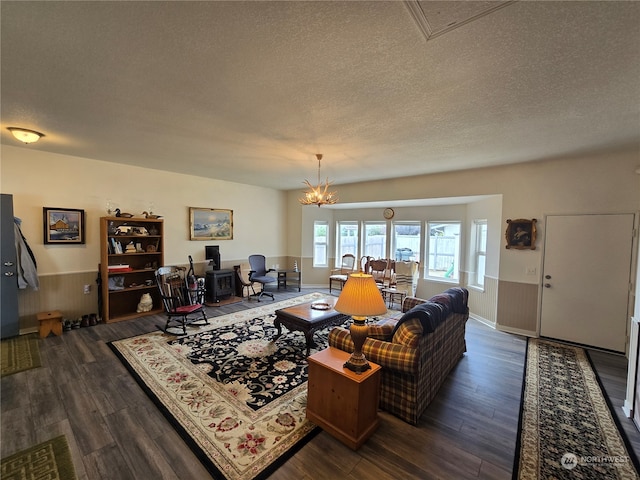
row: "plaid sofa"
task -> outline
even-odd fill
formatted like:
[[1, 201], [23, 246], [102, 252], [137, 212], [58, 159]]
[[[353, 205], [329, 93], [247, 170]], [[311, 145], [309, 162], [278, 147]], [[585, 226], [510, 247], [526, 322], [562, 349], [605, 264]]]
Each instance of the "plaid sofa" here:
[[[460, 359], [466, 350], [465, 337], [465, 325], [468, 318], [468, 290], [457, 286], [426, 300], [408, 296], [403, 303], [402, 313], [369, 326], [369, 334], [363, 346], [363, 352], [367, 359], [380, 365], [382, 369], [380, 408], [386, 410], [411, 424], [415, 425], [428, 405], [433, 399], [449, 373]], [[348, 329], [337, 327], [330, 332], [328, 345], [349, 352], [353, 352], [353, 343]]]

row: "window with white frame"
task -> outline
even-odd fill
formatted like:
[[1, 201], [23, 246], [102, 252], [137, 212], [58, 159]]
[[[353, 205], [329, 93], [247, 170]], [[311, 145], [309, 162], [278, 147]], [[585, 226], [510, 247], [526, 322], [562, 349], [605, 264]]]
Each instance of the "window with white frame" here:
[[394, 222], [392, 225], [392, 247], [391, 258], [397, 261], [420, 261], [421, 227], [421, 222]]
[[328, 267], [328, 233], [329, 227], [327, 221], [314, 221], [313, 240], [314, 244], [313, 255], [313, 267]]
[[357, 221], [341, 221], [337, 223], [336, 262], [336, 267], [340, 266], [343, 254], [352, 254], [358, 259], [358, 253], [359, 225]]
[[377, 259], [386, 258], [387, 222], [365, 222], [364, 225], [363, 252], [363, 256], [368, 256]]
[[470, 279], [471, 285], [483, 288], [484, 286], [484, 282], [486, 263], [487, 228], [487, 220], [474, 220], [473, 225], [474, 247], [472, 252], [473, 272]]
[[456, 221], [447, 221], [431, 222], [427, 222], [427, 261], [425, 267], [426, 277], [454, 281], [459, 280], [460, 254], [460, 241], [461, 223]]

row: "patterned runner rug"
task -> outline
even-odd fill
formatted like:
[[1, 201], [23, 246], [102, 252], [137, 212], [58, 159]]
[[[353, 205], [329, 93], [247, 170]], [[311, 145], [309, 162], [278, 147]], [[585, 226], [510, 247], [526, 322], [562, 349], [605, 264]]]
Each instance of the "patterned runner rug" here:
[[539, 339], [530, 338], [528, 342], [520, 420], [520, 434], [517, 443], [513, 479], [638, 479], [637, 461], [632, 449], [628, 447], [624, 435], [618, 427], [585, 350], [581, 348]]
[[46, 479], [53, 480], [75, 480], [76, 477], [66, 437], [62, 435], [5, 458], [0, 461], [0, 477], [4, 480]]
[[0, 364], [2, 377], [20, 372], [41, 366], [41, 362], [38, 342], [39, 339], [37, 334], [29, 334], [7, 339], [0, 342]]
[[[211, 326], [195, 329], [193, 334], [180, 338], [157, 332], [114, 342], [110, 345], [150, 396], [154, 399], [216, 479], [221, 475], [230, 480], [244, 480], [267, 477], [318, 429], [306, 419], [307, 369], [305, 336], [300, 332], [290, 332], [284, 326], [282, 336], [274, 342], [276, 331], [273, 322], [274, 310], [327, 297], [322, 294], [314, 293], [280, 302], [265, 304], [259, 307], [227, 315], [210, 318]], [[311, 354], [327, 347], [328, 328], [315, 333], [316, 348], [312, 348]]]

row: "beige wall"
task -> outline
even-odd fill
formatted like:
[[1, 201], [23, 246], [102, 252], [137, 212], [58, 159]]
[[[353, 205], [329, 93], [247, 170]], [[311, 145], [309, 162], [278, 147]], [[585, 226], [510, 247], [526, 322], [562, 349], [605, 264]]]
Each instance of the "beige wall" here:
[[[499, 271], [499, 262], [502, 234], [501, 218], [502, 204], [501, 195], [487, 195], [468, 204], [461, 204], [430, 206], [394, 207], [395, 214], [393, 221], [460, 221], [462, 225], [462, 245], [469, 245], [472, 234], [472, 223], [474, 219], [486, 219], [489, 227], [487, 246], [487, 264], [484, 289], [470, 287], [470, 304], [476, 317], [489, 324], [496, 324], [497, 302], [497, 282]], [[312, 229], [314, 220], [325, 220], [329, 222], [330, 252], [335, 252], [335, 224], [339, 221], [383, 221], [381, 208], [334, 209], [328, 208], [303, 208], [303, 259], [305, 283], [312, 285], [325, 285], [331, 269], [338, 261], [334, 258], [329, 259], [329, 268], [312, 268]], [[461, 253], [460, 283], [444, 281], [432, 281], [419, 278], [415, 296], [428, 298], [452, 286], [465, 285], [470, 273], [469, 249], [465, 248]], [[388, 231], [391, 231], [392, 221], [387, 221]], [[426, 244], [423, 237], [421, 244]]]
[[[481, 317], [496, 315], [486, 319], [513, 330], [532, 333], [537, 331], [538, 298], [544, 241], [543, 218], [549, 214], [611, 213], [634, 213], [640, 210], [640, 175], [634, 174], [640, 163], [637, 150], [631, 150], [587, 156], [579, 156], [507, 166], [336, 186], [341, 202], [391, 201], [478, 195], [502, 195], [501, 205], [490, 202], [484, 205], [467, 206], [466, 218], [471, 219], [485, 211], [494, 216], [493, 224], [497, 227], [490, 232], [492, 257], [487, 259], [497, 278], [491, 277], [490, 288], [472, 294], [482, 306]], [[537, 249], [532, 251], [505, 249], [503, 237], [507, 219], [536, 218], [539, 222]], [[327, 216], [327, 210], [320, 213], [317, 208], [298, 207], [302, 212], [301, 216], [290, 216], [289, 228], [294, 231], [304, 229], [301, 238], [303, 255], [310, 255], [308, 248], [311, 233], [310, 226], [317, 215]], [[419, 292], [429, 292], [438, 287], [419, 285]], [[288, 204], [294, 205], [297, 192], [289, 192]], [[497, 298], [482, 298], [494, 292]], [[526, 272], [533, 268], [537, 272], [533, 275]], [[522, 312], [515, 319], [512, 312]], [[312, 263], [305, 257], [304, 265]], [[494, 221], [497, 213], [500, 222]]]
[[[70, 288], [77, 283], [62, 277], [71, 276], [83, 278], [82, 282], [96, 278], [99, 259], [99, 217], [106, 215], [106, 206], [108, 200], [125, 212], [139, 214], [153, 204], [154, 212], [163, 216], [165, 223], [165, 264], [186, 264], [191, 254], [199, 269], [204, 268], [204, 245], [218, 244], [224, 267], [246, 262], [249, 254], [262, 252], [271, 264], [287, 262], [285, 227], [287, 211], [285, 193], [276, 190], [87, 159], [48, 153], [30, 149], [2, 145], [0, 152], [0, 192], [13, 195], [14, 214], [22, 219], [22, 230], [37, 259], [39, 276], [50, 277], [39, 292], [21, 291], [20, 308], [21, 326], [35, 324], [35, 314], [42, 309], [57, 309], [70, 316], [97, 311], [97, 305], [87, 311], [87, 298], [82, 292], [82, 284], [75, 292]], [[85, 209], [86, 218], [86, 245], [43, 245], [43, 211], [44, 207]], [[234, 239], [221, 241], [189, 241], [189, 207], [221, 208], [234, 210]], [[51, 285], [64, 285], [64, 292], [52, 290]], [[98, 297], [90, 296], [96, 303]]]
[[[234, 240], [213, 242], [220, 245], [224, 267], [244, 263], [249, 253], [264, 253], [269, 264], [293, 265], [295, 259], [302, 267], [304, 285], [327, 285], [327, 271], [312, 268], [311, 227], [315, 219], [334, 219], [334, 215], [352, 214], [381, 219], [380, 209], [341, 213], [323, 208], [300, 206], [297, 201], [300, 191], [281, 192], [270, 189], [42, 152], [30, 149], [2, 145], [0, 152], [0, 192], [14, 195], [14, 211], [23, 221], [23, 231], [37, 258], [40, 275], [52, 277], [43, 284], [66, 286], [64, 295], [49, 286], [42, 292], [21, 292], [20, 322], [33, 321], [38, 310], [57, 308], [70, 315], [87, 313], [86, 299], [78, 286], [96, 276], [99, 257], [98, 218], [105, 214], [108, 199], [125, 211], [140, 213], [153, 203], [154, 211], [164, 216], [166, 236], [166, 264], [184, 264], [191, 254], [200, 269], [204, 267], [204, 246], [212, 242], [189, 241], [189, 206], [234, 209]], [[540, 223], [538, 247], [535, 251], [505, 250], [503, 236], [507, 218], [543, 218], [548, 214], [609, 213], [634, 213], [640, 209], [640, 176], [634, 173], [640, 162], [636, 150], [604, 154], [484, 169], [337, 186], [341, 203], [480, 195], [499, 196], [461, 208], [396, 209], [396, 218], [445, 218], [456, 212], [467, 221], [487, 214], [495, 228], [490, 228], [491, 256], [488, 260], [488, 289], [471, 292], [472, 304], [478, 304], [477, 315], [506, 328], [516, 325], [519, 330], [536, 331], [537, 299], [544, 233]], [[85, 209], [87, 222], [86, 245], [78, 246], [43, 245], [42, 206]], [[443, 286], [422, 283], [419, 291], [431, 292]], [[511, 311], [528, 313], [522, 318], [513, 318]], [[535, 276], [525, 273], [531, 266], [537, 270]]]

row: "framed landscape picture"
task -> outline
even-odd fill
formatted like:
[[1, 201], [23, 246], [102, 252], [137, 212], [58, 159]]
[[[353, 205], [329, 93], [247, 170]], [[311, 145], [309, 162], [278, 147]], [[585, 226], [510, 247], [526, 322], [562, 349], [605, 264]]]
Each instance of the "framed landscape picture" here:
[[536, 219], [517, 219], [515, 220], [507, 219], [507, 228], [505, 233], [506, 243], [506, 249], [535, 249], [536, 235]]
[[190, 207], [190, 240], [228, 240], [233, 239], [233, 210]]
[[43, 220], [44, 244], [85, 244], [85, 227], [84, 210], [74, 209], [43, 207]]

